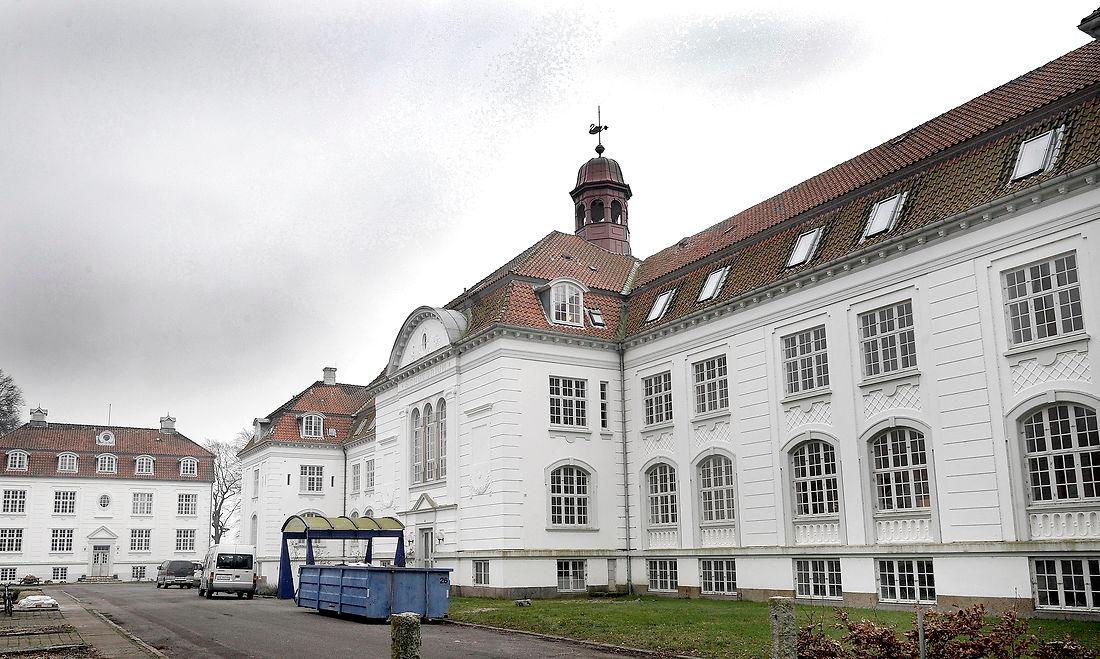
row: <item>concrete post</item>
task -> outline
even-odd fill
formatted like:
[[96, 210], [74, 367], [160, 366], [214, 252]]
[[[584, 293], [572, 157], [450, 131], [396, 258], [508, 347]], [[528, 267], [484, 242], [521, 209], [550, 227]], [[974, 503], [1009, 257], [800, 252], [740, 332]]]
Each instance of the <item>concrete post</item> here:
[[794, 599], [786, 597], [770, 597], [769, 602], [769, 609], [771, 628], [772, 650], [771, 659], [797, 659], [797, 630], [794, 613]]
[[421, 659], [421, 645], [420, 616], [415, 613], [408, 612], [391, 615], [391, 659]]

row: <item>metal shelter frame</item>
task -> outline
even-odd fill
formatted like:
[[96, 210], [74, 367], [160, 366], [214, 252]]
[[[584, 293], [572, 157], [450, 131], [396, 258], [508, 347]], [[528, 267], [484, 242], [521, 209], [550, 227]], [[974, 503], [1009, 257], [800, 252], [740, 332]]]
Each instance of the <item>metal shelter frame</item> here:
[[278, 599], [292, 599], [294, 595], [294, 582], [288, 545], [288, 541], [302, 539], [306, 540], [306, 552], [305, 563], [312, 566], [315, 562], [312, 540], [356, 540], [367, 539], [367, 545], [363, 562], [370, 563], [372, 559], [374, 537], [392, 537], [398, 540], [393, 564], [398, 567], [405, 567], [404, 526], [397, 518], [349, 517], [345, 516], [329, 517], [310, 515], [291, 515], [282, 526], [282, 531], [278, 595]]

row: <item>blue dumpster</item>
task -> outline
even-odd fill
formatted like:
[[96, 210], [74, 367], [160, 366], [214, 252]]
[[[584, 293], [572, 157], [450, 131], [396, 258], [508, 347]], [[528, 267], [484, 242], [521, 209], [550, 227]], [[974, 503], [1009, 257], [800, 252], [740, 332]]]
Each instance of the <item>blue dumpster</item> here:
[[387, 566], [354, 566], [302, 565], [299, 570], [297, 606], [384, 620], [394, 613], [412, 612], [429, 619], [446, 617], [449, 609], [450, 568], [422, 568]]

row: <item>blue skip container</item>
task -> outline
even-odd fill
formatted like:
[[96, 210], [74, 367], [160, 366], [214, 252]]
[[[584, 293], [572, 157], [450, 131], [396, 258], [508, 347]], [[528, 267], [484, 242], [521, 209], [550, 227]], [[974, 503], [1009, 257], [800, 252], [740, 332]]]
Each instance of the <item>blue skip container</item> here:
[[450, 568], [429, 568], [381, 566], [302, 565], [299, 571], [299, 586], [296, 600], [297, 606], [376, 619], [387, 619], [394, 613], [414, 612], [426, 619], [445, 618], [449, 610]]

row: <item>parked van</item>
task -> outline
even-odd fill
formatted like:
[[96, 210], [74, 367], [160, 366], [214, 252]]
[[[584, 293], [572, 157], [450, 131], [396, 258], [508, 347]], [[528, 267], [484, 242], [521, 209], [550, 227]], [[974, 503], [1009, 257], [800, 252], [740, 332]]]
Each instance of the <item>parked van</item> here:
[[216, 592], [236, 593], [239, 598], [246, 597], [251, 600], [255, 593], [257, 580], [254, 568], [254, 549], [253, 545], [228, 544], [221, 544], [211, 547], [205, 558], [199, 583], [198, 594], [209, 599]]
[[156, 584], [156, 588], [166, 588], [172, 585], [176, 585], [180, 588], [189, 588], [193, 585], [191, 577], [191, 573], [193, 569], [193, 561], [172, 560], [170, 561], [164, 561], [157, 567]]

